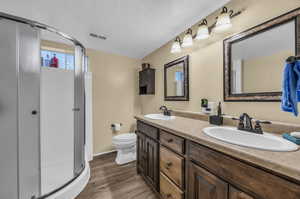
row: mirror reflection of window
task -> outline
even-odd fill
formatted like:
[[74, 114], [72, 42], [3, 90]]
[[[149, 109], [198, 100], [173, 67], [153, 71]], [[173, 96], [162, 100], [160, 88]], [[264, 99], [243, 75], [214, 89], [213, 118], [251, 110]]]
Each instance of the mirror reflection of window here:
[[167, 95], [170, 96], [184, 96], [184, 70], [183, 65], [182, 63], [169, 67], [167, 70]]
[[183, 88], [184, 90], [183, 85], [183, 72], [181, 71], [176, 71], [175, 75], [176, 89], [176, 96], [183, 96]]
[[251, 93], [274, 92], [281, 92], [281, 87], [283, 70], [286, 58], [295, 55], [295, 23], [294, 21], [288, 22], [273, 28], [272, 29], [247, 38], [236, 42], [232, 44], [231, 67], [231, 93], [234, 94]]

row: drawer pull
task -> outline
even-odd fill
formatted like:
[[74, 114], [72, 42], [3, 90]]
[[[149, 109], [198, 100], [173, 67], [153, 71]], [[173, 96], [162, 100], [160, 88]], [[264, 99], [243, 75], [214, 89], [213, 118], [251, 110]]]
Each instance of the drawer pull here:
[[172, 166], [173, 165], [172, 162], [168, 162], [168, 164], [167, 162], [165, 167], [168, 171]]
[[239, 193], [238, 195], [238, 199], [249, 199], [249, 195], [248, 197], [247, 195], [243, 193]]
[[172, 195], [173, 194], [163, 194], [163, 195], [165, 199], [169, 199], [173, 198]]
[[171, 139], [168, 139], [167, 142], [169, 143], [173, 142], [173, 141], [172, 137]]

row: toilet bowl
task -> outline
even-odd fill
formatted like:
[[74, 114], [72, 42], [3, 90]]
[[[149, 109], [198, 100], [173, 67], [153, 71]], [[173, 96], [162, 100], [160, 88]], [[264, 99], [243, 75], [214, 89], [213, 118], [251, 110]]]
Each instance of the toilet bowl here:
[[112, 142], [117, 151], [116, 163], [119, 165], [125, 164], [136, 160], [136, 141], [137, 137], [135, 133], [128, 133], [119, 135], [113, 137]]

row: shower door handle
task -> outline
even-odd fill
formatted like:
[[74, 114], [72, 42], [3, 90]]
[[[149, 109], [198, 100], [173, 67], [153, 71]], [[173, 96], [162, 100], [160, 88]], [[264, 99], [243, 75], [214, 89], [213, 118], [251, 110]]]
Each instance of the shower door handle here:
[[80, 111], [80, 108], [73, 108], [73, 111]]
[[36, 110], [32, 110], [31, 114], [33, 115], [37, 115], [38, 113], [38, 111]]

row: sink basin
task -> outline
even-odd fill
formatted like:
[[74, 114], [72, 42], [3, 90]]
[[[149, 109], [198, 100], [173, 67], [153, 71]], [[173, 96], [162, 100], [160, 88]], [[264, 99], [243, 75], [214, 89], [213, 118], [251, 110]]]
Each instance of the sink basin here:
[[257, 134], [249, 132], [237, 130], [236, 128], [230, 127], [208, 127], [203, 129], [204, 133], [212, 137], [222, 141], [241, 146], [248, 147], [256, 149], [281, 152], [294, 151], [298, 149], [298, 145], [297, 145], [282, 138], [278, 136], [273, 135], [269, 133], [259, 134]]
[[159, 120], [170, 120], [175, 119], [175, 116], [166, 116], [162, 114], [148, 114], [143, 117], [145, 117], [150, 119]]

